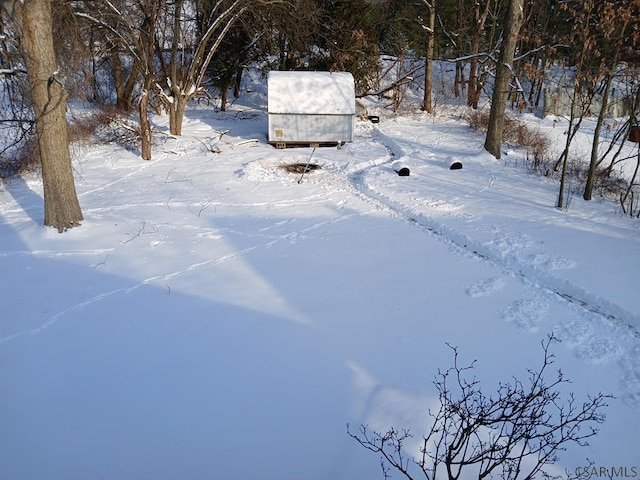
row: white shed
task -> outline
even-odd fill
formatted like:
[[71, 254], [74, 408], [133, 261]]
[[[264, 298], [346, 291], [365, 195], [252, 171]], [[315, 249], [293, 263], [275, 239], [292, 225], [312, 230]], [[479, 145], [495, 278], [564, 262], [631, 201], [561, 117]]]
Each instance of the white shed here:
[[356, 111], [355, 104], [355, 86], [353, 76], [347, 72], [334, 72], [270, 71], [267, 78], [268, 98], [268, 116], [269, 142], [281, 148], [290, 145], [325, 144], [338, 144], [353, 141], [354, 120]]

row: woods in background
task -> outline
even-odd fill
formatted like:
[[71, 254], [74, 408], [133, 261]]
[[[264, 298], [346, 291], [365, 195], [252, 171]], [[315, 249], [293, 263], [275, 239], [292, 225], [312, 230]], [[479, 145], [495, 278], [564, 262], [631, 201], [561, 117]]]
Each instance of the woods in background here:
[[[149, 110], [169, 114], [171, 135], [181, 135], [185, 105], [191, 100], [216, 97], [214, 107], [225, 111], [232, 97], [238, 97], [245, 68], [347, 71], [354, 75], [358, 96], [375, 95], [389, 99], [389, 108], [396, 113], [404, 102], [407, 86], [422, 91], [421, 109], [433, 114], [439, 105], [431, 66], [436, 60], [450, 64], [451, 84], [447, 87], [455, 101], [472, 109], [485, 107], [481, 100], [492, 96], [498, 124], [488, 133], [487, 149], [499, 159], [502, 139], [501, 109], [535, 112], [542, 109], [546, 98], [563, 98], [570, 123], [565, 150], [553, 169], [565, 172], [570, 143], [584, 116], [598, 117], [598, 133], [615, 104], [625, 103], [617, 112], [629, 120], [619, 123], [618, 144], [624, 143], [628, 129], [637, 124], [639, 88], [637, 80], [640, 51], [640, 0], [527, 0], [518, 2], [503, 0], [285, 0], [72, 0], [25, 0], [2, 0], [0, 19], [0, 100], [2, 107], [0, 134], [8, 140], [0, 146], [0, 172], [4, 177], [44, 159], [44, 148], [36, 142], [42, 107], [38, 107], [38, 94], [30, 75], [37, 57], [29, 54], [28, 31], [19, 10], [40, 9], [50, 20], [54, 41], [50, 46], [55, 57], [55, 81], [48, 85], [50, 92], [60, 87], [62, 96], [81, 99], [112, 115], [133, 115], [139, 119], [133, 129], [140, 141], [142, 158], [151, 159], [152, 145]], [[598, 175], [610, 173], [621, 155], [605, 162], [595, 134], [583, 196], [590, 200]], [[509, 39], [509, 58], [499, 58], [507, 49]], [[519, 15], [509, 15], [510, 7], [516, 8]], [[68, 141], [59, 135], [60, 145]]]

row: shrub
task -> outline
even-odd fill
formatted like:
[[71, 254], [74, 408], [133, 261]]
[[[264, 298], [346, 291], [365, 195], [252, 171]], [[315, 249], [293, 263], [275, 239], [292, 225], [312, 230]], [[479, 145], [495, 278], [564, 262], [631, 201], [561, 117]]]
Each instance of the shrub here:
[[[538, 129], [532, 127], [521, 121], [510, 116], [506, 115], [504, 124], [503, 141], [519, 145], [525, 149], [527, 159], [532, 170], [547, 175], [549, 171], [549, 166], [550, 162], [549, 158], [550, 142], [547, 136]], [[485, 111], [473, 110], [468, 114], [466, 118], [470, 126], [475, 130], [484, 131], [488, 130], [489, 114]]]
[[77, 115], [72, 118], [68, 125], [68, 130], [69, 140], [71, 143], [85, 141], [91, 138], [97, 131], [110, 123], [115, 115], [115, 111], [109, 105], [82, 115]]
[[389, 478], [392, 468], [409, 480], [420, 477], [428, 480], [465, 478], [468, 473], [480, 479], [494, 476], [507, 480], [550, 478], [544, 468], [558, 461], [558, 452], [563, 451], [568, 443], [586, 447], [588, 439], [597, 433], [597, 425], [605, 421], [605, 417], [601, 412], [610, 396], [601, 393], [580, 403], [572, 393], [565, 400], [560, 390], [569, 383], [559, 370], [547, 381], [554, 356], [549, 351], [549, 346], [555, 337], [550, 336], [542, 343], [544, 354], [542, 365], [536, 370], [527, 370], [528, 378], [523, 381], [516, 379], [499, 384], [495, 393], [488, 396], [483, 393], [478, 380], [472, 375], [473, 365], [465, 367], [458, 365], [458, 351], [454, 347], [454, 365], [447, 370], [438, 372], [434, 381], [438, 394], [440, 408], [429, 412], [433, 423], [421, 439], [419, 451], [407, 452], [406, 442], [413, 436], [410, 432], [392, 427], [384, 433], [371, 430], [363, 424], [356, 434], [347, 429], [347, 433], [365, 448], [380, 455], [384, 477]]

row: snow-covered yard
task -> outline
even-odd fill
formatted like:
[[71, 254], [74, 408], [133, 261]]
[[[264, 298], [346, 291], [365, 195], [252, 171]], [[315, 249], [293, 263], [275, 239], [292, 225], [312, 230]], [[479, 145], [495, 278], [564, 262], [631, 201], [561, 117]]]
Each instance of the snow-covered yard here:
[[[432, 381], [437, 371], [452, 365], [451, 345], [457, 346], [464, 364], [477, 359], [476, 373], [487, 393], [542, 362], [541, 342], [552, 332], [562, 341], [553, 345], [556, 367], [562, 369], [579, 399], [600, 392], [615, 394], [600, 433], [586, 448], [569, 448], [557, 469], [573, 471], [591, 461], [596, 467], [640, 469], [640, 223], [620, 214], [616, 203], [573, 198], [567, 211], [555, 209], [557, 183], [527, 173], [517, 149], [498, 161], [482, 150], [483, 137], [452, 115], [383, 117], [380, 124], [357, 121], [355, 141], [338, 148], [276, 150], [266, 143], [266, 98], [259, 88], [224, 114], [200, 105], [187, 111], [183, 136], [164, 140], [148, 163], [118, 145], [87, 145], [74, 148], [77, 187], [86, 222], [64, 234], [42, 227], [42, 187], [39, 178], [11, 179], [0, 188], [0, 308], [0, 478], [8, 480], [179, 479], [360, 480], [382, 478], [378, 459], [346, 435], [346, 424], [409, 427], [418, 438], [437, 399]], [[322, 167], [301, 177], [279, 167], [310, 161]], [[536, 120], [561, 146], [563, 121]], [[391, 165], [399, 160], [412, 171], [409, 177], [397, 176]], [[449, 170], [452, 159], [463, 162], [462, 170]], [[157, 117], [156, 127], [166, 131], [166, 119]]]

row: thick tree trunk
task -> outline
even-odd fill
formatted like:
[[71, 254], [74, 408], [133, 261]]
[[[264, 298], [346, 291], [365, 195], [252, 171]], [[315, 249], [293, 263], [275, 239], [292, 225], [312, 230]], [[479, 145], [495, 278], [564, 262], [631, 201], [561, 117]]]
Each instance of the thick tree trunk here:
[[41, 158], [44, 194], [44, 225], [55, 227], [60, 232], [79, 225], [83, 218], [76, 192], [69, 150], [66, 114], [66, 93], [56, 77], [56, 63], [53, 44], [50, 0], [25, 0], [4, 5], [17, 20], [21, 27], [22, 45], [32, 92], [36, 121], [36, 130]]
[[509, 88], [513, 70], [513, 62], [518, 36], [523, 18], [523, 0], [510, 0], [507, 13], [503, 38], [494, 86], [488, 129], [485, 144], [485, 149], [499, 160], [501, 156], [501, 149], [504, 126], [504, 117], [508, 100]]

